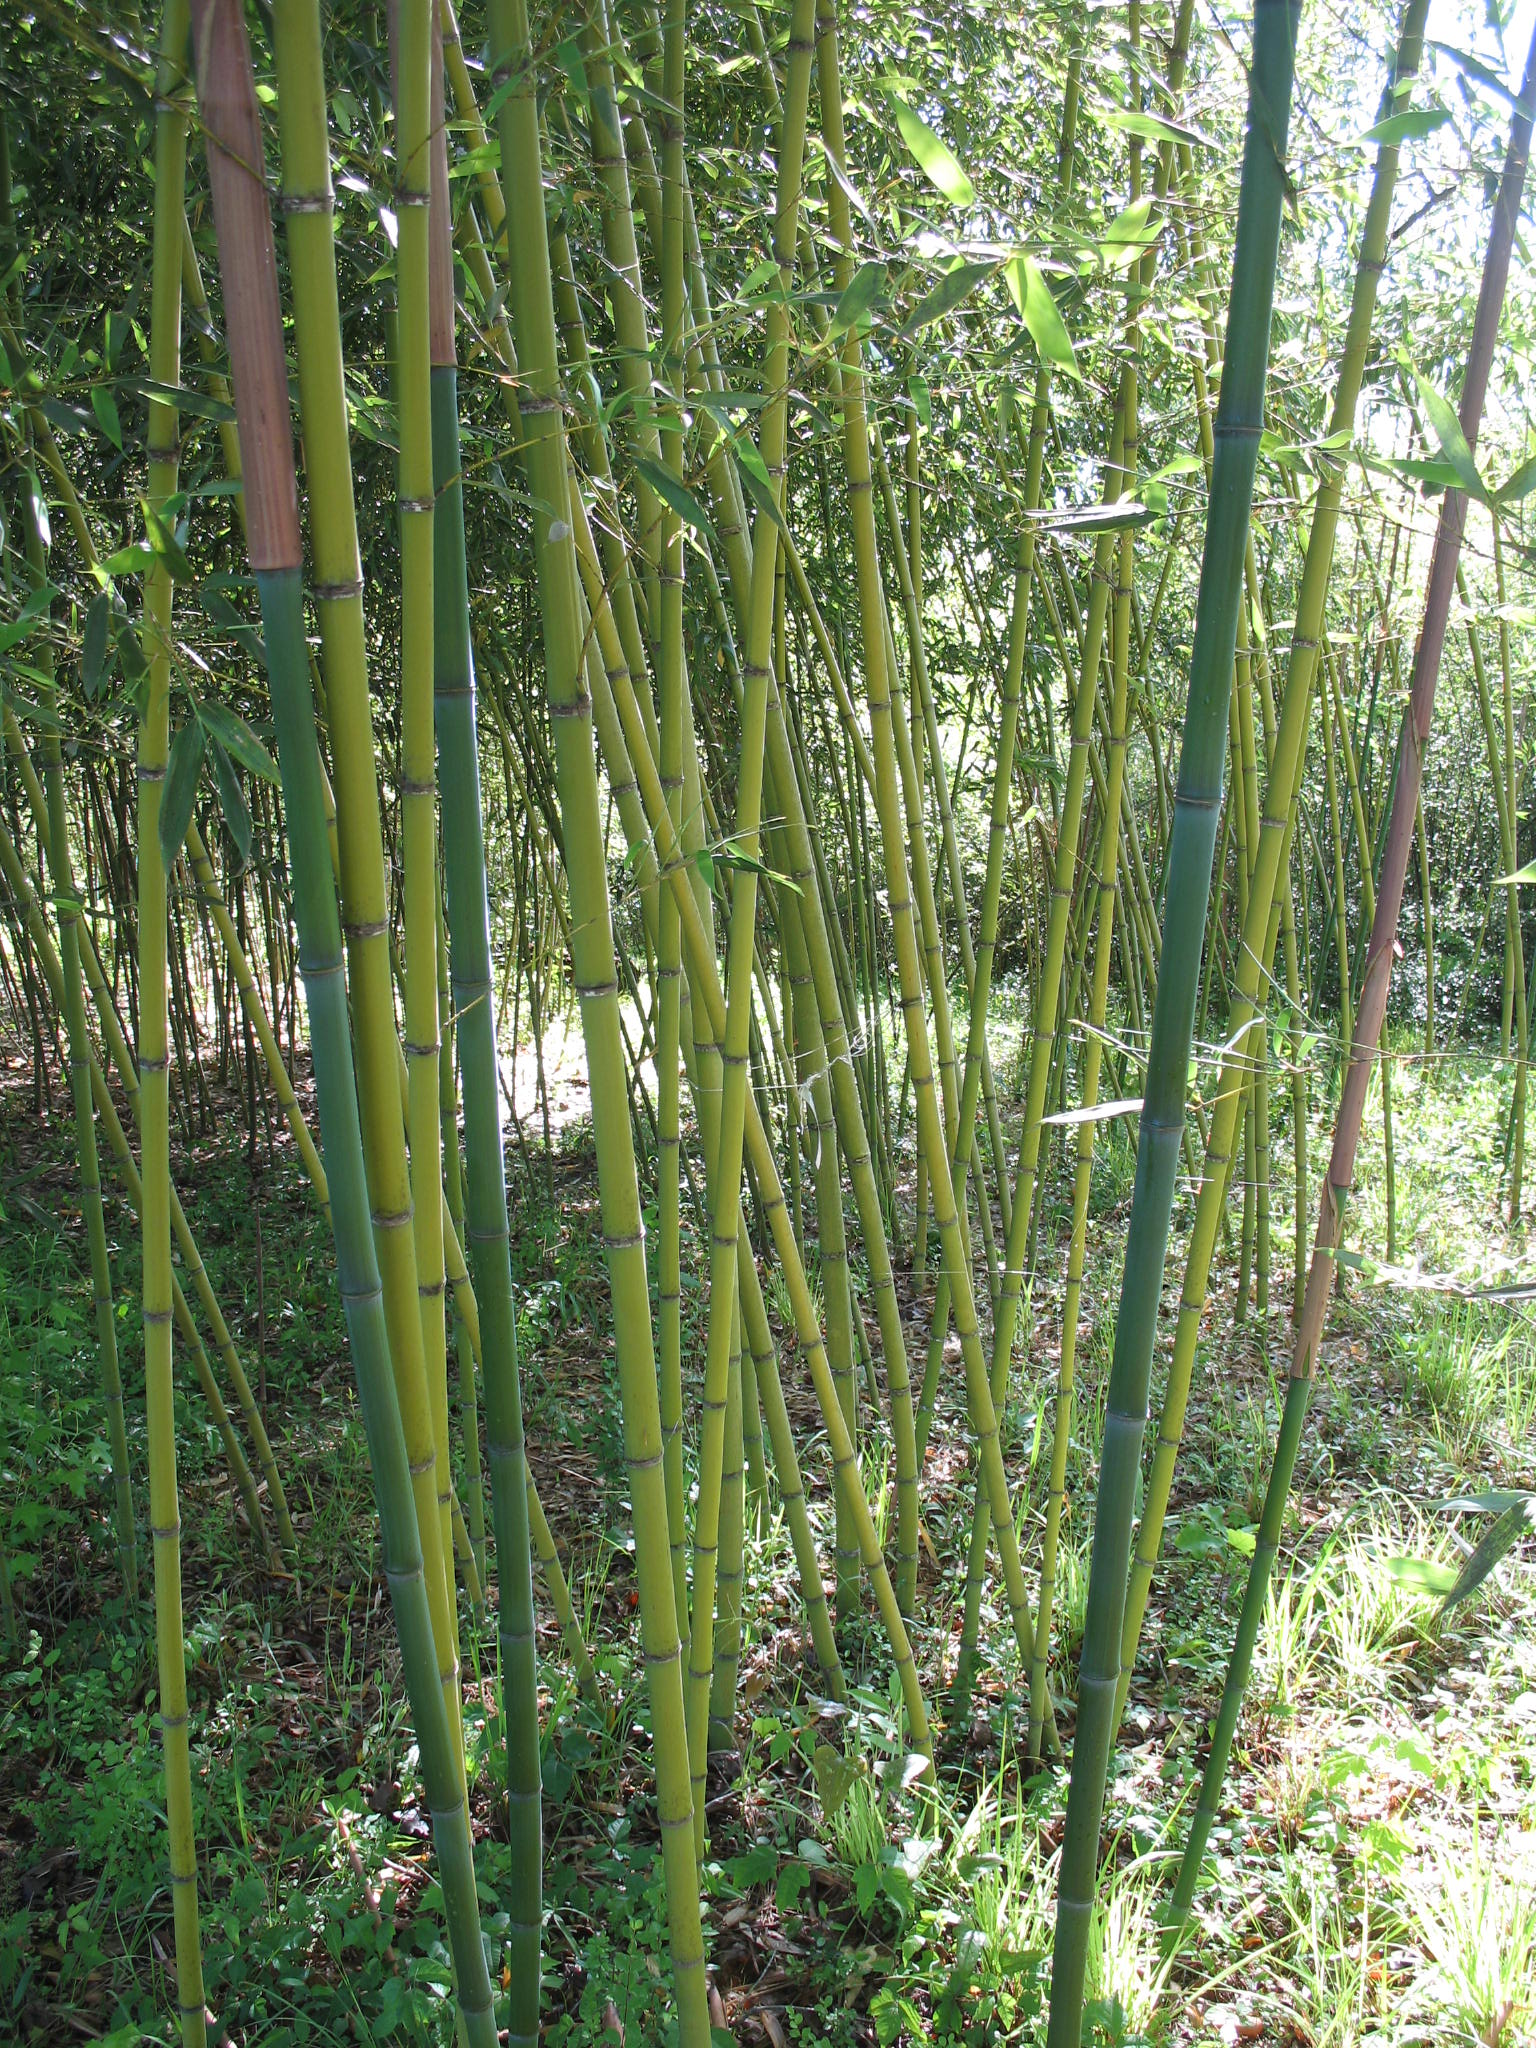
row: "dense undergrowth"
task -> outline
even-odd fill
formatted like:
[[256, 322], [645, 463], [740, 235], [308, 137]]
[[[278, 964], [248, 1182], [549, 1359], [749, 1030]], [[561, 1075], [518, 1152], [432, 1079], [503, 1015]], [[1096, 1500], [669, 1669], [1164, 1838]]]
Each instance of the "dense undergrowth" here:
[[[1536, 1340], [1527, 1242], [1497, 1227], [1498, 1088], [1486, 1057], [1413, 1058], [1405, 1046], [1393, 1079], [1398, 1262], [1388, 1274], [1361, 1260], [1338, 1300], [1213, 1860], [1183, 1952], [1164, 1955], [1157, 1922], [1220, 1682], [1267, 1469], [1289, 1304], [1233, 1322], [1231, 1265], [1208, 1310], [1187, 1445], [1115, 1775], [1090, 2010], [1099, 2041], [1536, 2041], [1536, 1586], [1519, 1554], [1446, 1618], [1436, 1588], [1480, 1534], [1477, 1494], [1536, 1485]], [[189, 1682], [211, 2003], [230, 2042], [450, 2041], [449, 1975], [402, 1683], [378, 1560], [366, 1460], [324, 1230], [285, 1147], [256, 1160], [216, 1141], [182, 1164], [198, 1184], [209, 1267], [264, 1375], [266, 1410], [303, 1535], [303, 1576], [274, 1579], [258, 1565], [196, 1392], [178, 1394]], [[1022, 1686], [1005, 1614], [984, 1609], [984, 1682], [961, 1711], [951, 1701], [969, 1511], [963, 1428], [934, 1432], [917, 1651], [930, 1699], [945, 1704], [938, 1793], [914, 1789], [873, 1623], [859, 1617], [841, 1633], [854, 1698], [840, 1711], [814, 1693], [787, 1536], [776, 1517], [749, 1534], [738, 1768], [711, 1771], [706, 1882], [717, 2021], [744, 2045], [1032, 2042], [1044, 2012], [1063, 1773], [1022, 1763]], [[152, 1637], [118, 1588], [74, 1161], [59, 1119], [36, 1114], [17, 1062], [0, 1119], [0, 1507], [20, 1633], [0, 1672], [0, 2039], [163, 2041], [170, 1945]], [[515, 1269], [534, 1468], [576, 1587], [608, 1714], [582, 1703], [542, 1605], [546, 2041], [649, 2048], [670, 2038], [669, 1976], [644, 1689], [631, 1645], [631, 1549], [588, 1126], [575, 1117], [550, 1158], [514, 1166]], [[1096, 1179], [1071, 1501], [1091, 1499], [1131, 1152], [1124, 1135], [1105, 1135]], [[1028, 1353], [1003, 1421], [1022, 1517], [1039, 1514], [1067, 1187], [1051, 1182]], [[495, 1631], [465, 1612], [464, 1665], [484, 1922], [493, 1937], [507, 1850], [489, 1819], [497, 1769]], [[111, 1216], [133, 1458], [143, 1460], [137, 1235], [119, 1208]], [[1065, 1527], [1057, 1656], [1074, 1657], [1086, 1591], [1086, 1516], [1079, 1506]], [[830, 1501], [809, 1391], [790, 1373], [819, 1529], [830, 1542]], [[1385, 1241], [1378, 1120], [1350, 1238], [1362, 1250]], [[699, 1260], [685, 1256], [685, 1328], [697, 1332]], [[1052, 1670], [1070, 1750], [1071, 1668]]]

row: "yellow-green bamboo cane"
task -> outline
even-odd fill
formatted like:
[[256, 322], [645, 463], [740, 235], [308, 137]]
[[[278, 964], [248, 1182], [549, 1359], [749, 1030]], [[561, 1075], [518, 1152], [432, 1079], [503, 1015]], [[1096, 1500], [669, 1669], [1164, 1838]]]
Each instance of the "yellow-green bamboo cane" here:
[[573, 542], [531, 38], [523, 0], [493, 0], [490, 15], [492, 80], [498, 94], [502, 181], [508, 216], [520, 224], [510, 252], [509, 283], [522, 387], [523, 457], [534, 499], [535, 552], [545, 664], [571, 905], [573, 967], [587, 1049], [603, 1226], [614, 1311], [625, 1451], [636, 1532], [636, 1568], [655, 1753], [670, 1945], [681, 2048], [705, 2048], [710, 2036], [688, 1767], [688, 1754], [648, 1283], [617, 996], [612, 926], [603, 853], [590, 704], [582, 668], [578, 573]]
[[[397, 294], [394, 381], [400, 440], [397, 504], [401, 561], [400, 713], [400, 831], [403, 868], [405, 985], [404, 1048], [407, 1067], [410, 1195], [423, 1361], [433, 1431], [439, 1543], [447, 1574], [452, 1551], [446, 1342], [437, 991], [437, 822], [434, 717], [434, 525], [429, 262], [432, 0], [398, 0], [394, 43], [397, 67], [395, 150], [397, 234]], [[447, 1611], [455, 1662], [458, 1648], [456, 1604], [449, 1598]]]

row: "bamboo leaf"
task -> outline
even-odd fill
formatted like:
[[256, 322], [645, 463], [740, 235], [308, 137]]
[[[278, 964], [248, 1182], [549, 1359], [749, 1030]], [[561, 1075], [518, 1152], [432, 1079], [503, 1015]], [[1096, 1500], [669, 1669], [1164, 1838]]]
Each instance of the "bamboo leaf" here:
[[691, 491], [663, 467], [641, 456], [635, 456], [635, 468], [655, 493], [685, 522], [718, 547], [718, 537], [708, 514]]
[[43, 397], [38, 401], [39, 409], [50, 423], [62, 432], [73, 433], [88, 431], [92, 424], [92, 416], [81, 408], [50, 397]]
[[221, 743], [232, 757], [261, 779], [274, 784], [278, 781], [277, 767], [270, 754], [244, 719], [221, 703], [200, 698], [195, 704], [197, 719], [212, 738]]
[[229, 404], [189, 388], [164, 384], [148, 377], [126, 376], [117, 380], [119, 388], [141, 397], [172, 404], [178, 412], [219, 424], [233, 423], [235, 416], [234, 408]]
[[1527, 1533], [1536, 1529], [1536, 1493], [1523, 1497], [1505, 1510], [1492, 1525], [1466, 1561], [1444, 1601], [1443, 1612], [1447, 1612], [1475, 1591]]
[[82, 643], [81, 662], [81, 684], [87, 699], [94, 699], [99, 689], [105, 664], [112, 609], [111, 599], [106, 591], [99, 591], [87, 611]]
[[210, 737], [208, 742], [221, 809], [240, 858], [242, 868], [250, 863], [253, 840], [253, 823], [235, 768], [227, 751], [217, 739]]
[[1216, 148], [1215, 139], [1197, 128], [1145, 111], [1122, 109], [1100, 109], [1097, 117], [1108, 127], [1149, 140], [1179, 142], [1192, 147]]
[[1394, 1555], [1384, 1560], [1386, 1572], [1392, 1582], [1411, 1592], [1440, 1596], [1447, 1594], [1455, 1585], [1457, 1574], [1451, 1567], [1434, 1561]]
[[738, 470], [744, 491], [756, 508], [767, 515], [785, 537], [789, 538], [789, 529], [768, 475], [765, 463], [757, 449], [749, 444], [741, 442], [734, 449]]
[[994, 262], [961, 262], [956, 264], [924, 298], [899, 331], [899, 338], [905, 340], [954, 309], [982, 282], [993, 274], [999, 266]]
[[1033, 258], [1021, 252], [1005, 265], [1005, 279], [1017, 311], [1044, 361], [1051, 363], [1079, 382], [1083, 381], [1077, 364], [1070, 337], [1046, 278]]
[[1521, 886], [1536, 885], [1536, 858], [1509, 874], [1497, 878], [1494, 886]]
[[1120, 211], [1110, 223], [1099, 245], [1103, 261], [1112, 268], [1123, 267], [1138, 259], [1157, 238], [1157, 229], [1151, 224], [1152, 196], [1146, 195]]
[[107, 438], [120, 453], [123, 449], [122, 432], [118, 409], [109, 389], [104, 384], [91, 387], [91, 404], [97, 420]]
[[1521, 500], [1536, 488], [1536, 457], [1533, 457], [1517, 469], [1505, 483], [1494, 495], [1497, 503], [1501, 507]]
[[173, 530], [162, 517], [159, 511], [146, 500], [141, 500], [149, 539], [149, 546], [155, 556], [164, 561], [174, 582], [188, 585], [196, 583], [196, 574]]
[[890, 102], [903, 140], [929, 180], [943, 196], [957, 206], [969, 207], [975, 204], [976, 194], [973, 183], [949, 148], [893, 88], [885, 87], [886, 95]]
[[868, 317], [879, 296], [884, 279], [884, 265], [870, 260], [861, 265], [843, 291], [831, 316], [830, 334], [839, 335], [858, 325]]
[[25, 486], [29, 494], [33, 519], [40, 539], [45, 550], [51, 545], [51, 525], [46, 500], [40, 483], [35, 473], [28, 470], [25, 474]]
[[1460, 487], [1484, 504], [1490, 503], [1490, 494], [1481, 477], [1455, 411], [1441, 393], [1408, 362], [1408, 366], [1426, 415], [1446, 461], [1456, 473]]
[[1126, 499], [1106, 504], [1046, 510], [1031, 516], [1043, 527], [1051, 531], [1084, 534], [1118, 530], [1147, 524], [1154, 515], [1147, 506], [1135, 500]]
[[1423, 139], [1445, 125], [1451, 118], [1449, 109], [1408, 109], [1383, 118], [1361, 136], [1360, 141], [1381, 146], [1398, 146], [1405, 142]]
[[1124, 1115], [1139, 1114], [1144, 1106], [1143, 1098], [1122, 1098], [1050, 1114], [1041, 1118], [1041, 1124], [1051, 1126], [1074, 1126], [1090, 1123], [1096, 1124]]
[[1440, 41], [1430, 41], [1429, 48], [1446, 57], [1466, 76], [1475, 79], [1504, 100], [1512, 109], [1518, 105], [1517, 95], [1493, 70], [1465, 51]]
[[178, 729], [172, 742], [162, 792], [159, 819], [159, 837], [162, 857], [167, 870], [173, 865], [180, 851], [192, 815], [205, 747], [203, 727], [195, 716]]

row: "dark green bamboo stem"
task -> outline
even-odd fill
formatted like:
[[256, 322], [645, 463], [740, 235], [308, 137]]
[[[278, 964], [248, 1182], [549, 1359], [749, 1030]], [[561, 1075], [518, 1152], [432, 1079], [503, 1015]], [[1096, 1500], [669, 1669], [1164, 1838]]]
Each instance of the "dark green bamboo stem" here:
[[1076, 2048], [1081, 2036], [1088, 1944], [1098, 1873], [1099, 1831], [1110, 1754], [1134, 1504], [1176, 1171], [1183, 1138], [1188, 1059], [1222, 786], [1228, 703], [1268, 360], [1270, 321], [1286, 175], [1284, 167], [1299, 6], [1296, 0], [1256, 0], [1250, 89], [1225, 356], [1180, 770], [1165, 881], [1162, 949], [1149, 1048], [1135, 1183], [1109, 1387], [1079, 1690], [1078, 1717], [1059, 1879], [1048, 2048]]

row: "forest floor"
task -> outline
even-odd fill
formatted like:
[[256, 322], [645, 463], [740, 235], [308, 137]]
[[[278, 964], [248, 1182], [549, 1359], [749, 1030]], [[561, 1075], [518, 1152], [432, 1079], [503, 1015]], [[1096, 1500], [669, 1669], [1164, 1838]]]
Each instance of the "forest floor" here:
[[[1390, 1274], [1362, 1262], [1333, 1308], [1283, 1549], [1191, 1940], [1165, 1960], [1157, 1930], [1232, 1636], [1287, 1361], [1291, 1202], [1278, 1140], [1271, 1304], [1234, 1321], [1235, 1259], [1222, 1259], [1107, 1817], [1114, 1847], [1094, 1946], [1092, 2019], [1100, 2042], [1536, 2042], [1536, 1585], [1529, 1544], [1446, 1619], [1413, 1561], [1456, 1565], [1487, 1523], [1460, 1503], [1484, 1489], [1536, 1486], [1536, 1315], [1529, 1297], [1536, 1247], [1500, 1222], [1496, 1165], [1503, 1077], [1473, 1056], [1399, 1066], [1394, 1092], [1398, 1258]], [[242, 2044], [450, 2041], [448, 1970], [328, 1241], [286, 1143], [246, 1160], [233, 1096], [219, 1137], [173, 1148], [209, 1270], [264, 1402], [303, 1550], [295, 1579], [263, 1570], [195, 1387], [177, 1393], [186, 1632], [211, 2038]], [[940, 1795], [926, 1804], [910, 1785], [883, 1641], [869, 1612], [839, 1631], [853, 1702], [835, 1713], [815, 1692], [786, 1536], [777, 1518], [748, 1540], [738, 1768], [713, 1772], [705, 1885], [718, 2018], [742, 2046], [1035, 2042], [1042, 2034], [1064, 1772], [1027, 1761], [1018, 1664], [1004, 1610], [986, 1602], [982, 1678], [964, 1715], [949, 1712], [973, 1484], [957, 1384], [944, 1386], [924, 1488], [927, 1535], [915, 1646], [939, 1734]], [[22, 1625], [0, 1655], [0, 2042], [168, 2043], [171, 1938], [150, 1615], [126, 1608], [116, 1566], [76, 1164], [61, 1098], [36, 1109], [27, 1062], [13, 1055], [0, 1078], [0, 1519]], [[590, 1129], [575, 1116], [550, 1155], [513, 1148], [514, 1250], [531, 1458], [594, 1652], [610, 1715], [582, 1703], [542, 1598], [547, 2043], [651, 2048], [672, 2038], [662, 1896]], [[1130, 1139], [1117, 1124], [1100, 1130], [1052, 1684], [1067, 1748], [1108, 1356], [1131, 1177]], [[1029, 1565], [1038, 1552], [1070, 1184], [1050, 1178], [1029, 1351], [1003, 1419]], [[508, 1857], [496, 1810], [495, 1630], [464, 1613], [465, 1692], [487, 1934], [495, 1937]], [[143, 1519], [142, 1357], [137, 1226], [114, 1192], [109, 1207], [136, 1494]], [[1385, 1240], [1379, 1104], [1370, 1121], [1347, 1242], [1363, 1253]], [[831, 1550], [826, 1455], [790, 1349], [783, 1356], [825, 1557]], [[685, 1331], [698, 1329], [702, 1261], [685, 1248]], [[884, 1439], [869, 1436], [865, 1472], [886, 1521]], [[1181, 1194], [1166, 1300], [1176, 1300], [1188, 1199]]]

